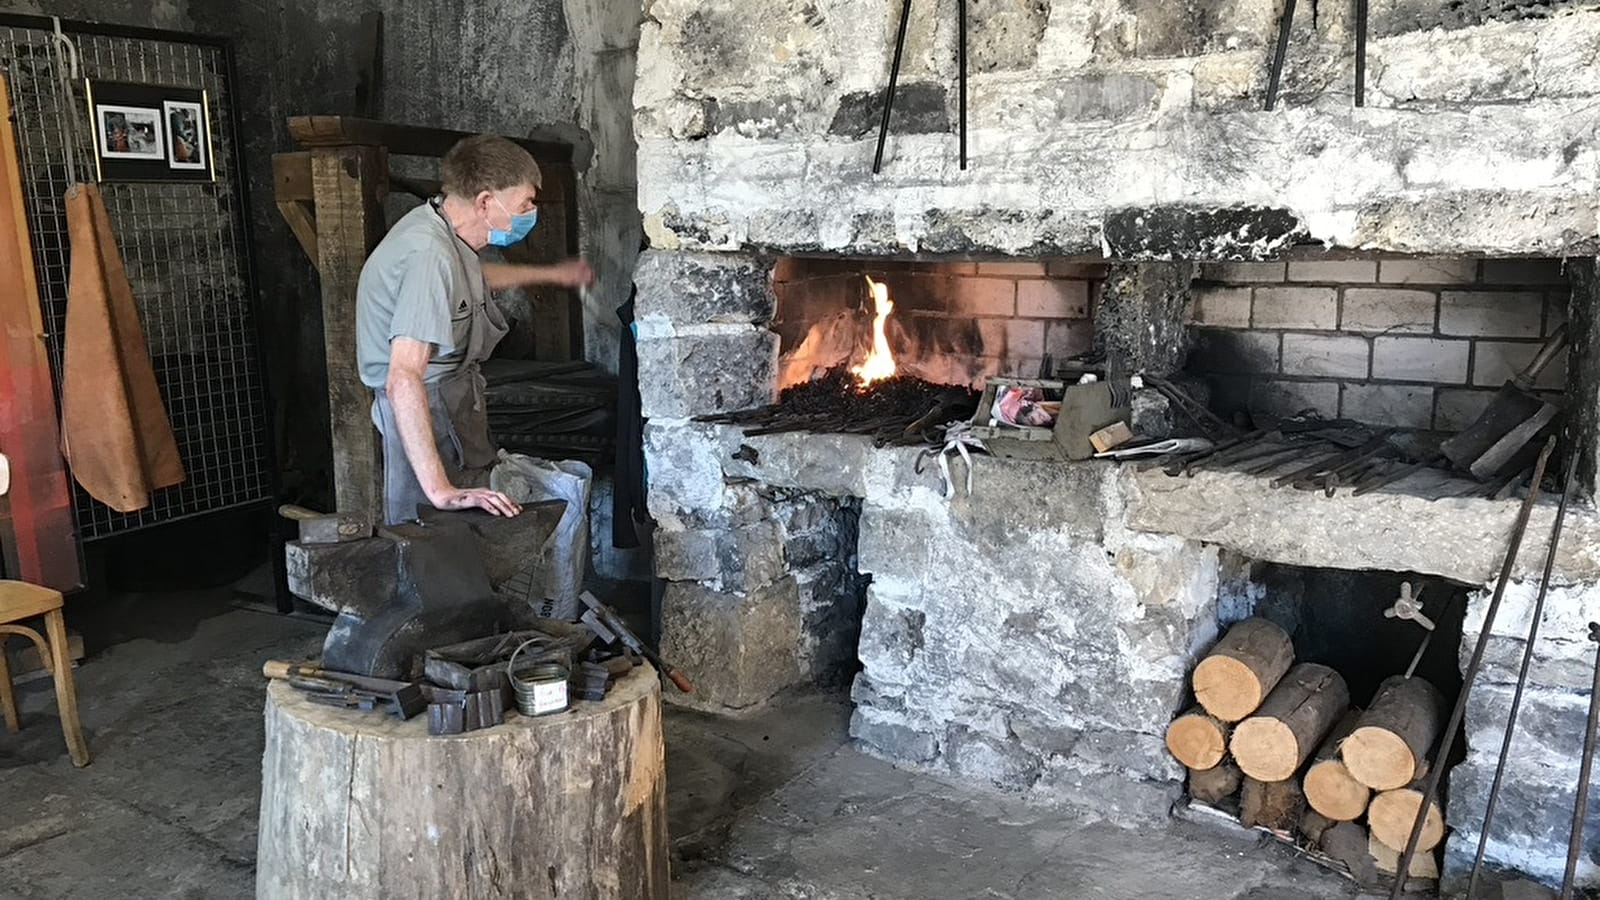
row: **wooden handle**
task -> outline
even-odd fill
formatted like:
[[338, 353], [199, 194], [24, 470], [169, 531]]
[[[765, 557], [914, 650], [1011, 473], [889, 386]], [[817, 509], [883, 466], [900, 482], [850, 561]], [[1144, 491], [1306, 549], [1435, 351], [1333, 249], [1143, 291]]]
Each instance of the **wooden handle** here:
[[286, 680], [298, 675], [313, 676], [320, 671], [314, 666], [299, 664], [278, 660], [267, 660], [263, 665], [262, 671], [264, 676], [270, 679]]
[[693, 693], [693, 687], [690, 681], [679, 670], [668, 668], [665, 673], [670, 681], [683, 693]]
[[299, 521], [319, 518], [325, 515], [300, 506], [291, 504], [285, 504], [278, 507], [277, 512], [282, 518]]
[[1519, 387], [1527, 388], [1567, 345], [1567, 326], [1563, 323], [1548, 339], [1525, 369], [1514, 378]]

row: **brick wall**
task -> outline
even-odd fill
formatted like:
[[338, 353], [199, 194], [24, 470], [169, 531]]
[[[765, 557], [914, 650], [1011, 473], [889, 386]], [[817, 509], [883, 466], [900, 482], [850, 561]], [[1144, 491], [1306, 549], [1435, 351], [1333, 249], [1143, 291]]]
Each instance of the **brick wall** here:
[[[1205, 265], [1195, 289], [1191, 320], [1195, 344], [1188, 367], [1212, 381], [1215, 405], [1226, 413], [1241, 410], [1282, 416], [1310, 407], [1327, 416], [1416, 429], [1460, 430], [1481, 411], [1496, 389], [1530, 361], [1545, 337], [1564, 321], [1569, 289], [1559, 260], [1351, 259], [1347, 260]], [[1565, 353], [1545, 369], [1537, 385], [1556, 393], [1563, 388]]]
[[1105, 275], [1105, 265], [1056, 260], [1017, 262], [934, 262], [787, 258], [782, 260], [773, 273], [778, 312], [771, 327], [780, 335], [779, 386], [787, 386], [863, 352], [870, 337], [872, 310], [863, 275], [888, 284], [895, 309], [885, 330], [901, 370], [937, 382], [981, 384], [983, 377], [998, 374], [1038, 377], [1045, 356], [1058, 361], [1090, 348], [1093, 306]]

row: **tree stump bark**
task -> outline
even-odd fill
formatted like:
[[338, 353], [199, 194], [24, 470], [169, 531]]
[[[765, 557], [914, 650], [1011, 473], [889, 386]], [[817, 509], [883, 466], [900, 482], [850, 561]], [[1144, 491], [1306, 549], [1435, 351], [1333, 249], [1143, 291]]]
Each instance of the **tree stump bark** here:
[[1439, 691], [1427, 681], [1416, 677], [1393, 676], [1382, 683], [1368, 710], [1362, 714], [1356, 727], [1341, 746], [1341, 755], [1352, 776], [1374, 790], [1381, 791], [1401, 788], [1420, 777], [1427, 757], [1442, 727], [1445, 716], [1444, 700]]
[[1198, 702], [1212, 715], [1224, 722], [1237, 722], [1255, 711], [1289, 669], [1294, 659], [1292, 642], [1284, 630], [1266, 619], [1250, 618], [1236, 623], [1194, 670], [1192, 683]]
[[1187, 711], [1170, 724], [1165, 736], [1166, 745], [1174, 758], [1190, 769], [1208, 770], [1221, 762], [1227, 751], [1229, 726], [1206, 713], [1203, 709], [1197, 707]]
[[268, 685], [257, 872], [257, 898], [420, 898], [425, 897], [666, 899], [668, 895], [668, 845], [659, 681], [653, 669], [641, 665], [617, 680], [603, 702], [576, 702], [568, 712], [532, 718], [509, 711], [503, 725], [455, 736], [429, 737], [425, 715], [403, 722], [392, 716], [321, 707], [281, 681]]
[[1215, 807], [1239, 790], [1243, 776], [1239, 769], [1231, 763], [1224, 762], [1204, 770], [1189, 769], [1188, 788], [1191, 799], [1206, 805]]
[[1247, 777], [1243, 782], [1241, 793], [1241, 822], [1245, 827], [1262, 826], [1279, 832], [1293, 832], [1301, 820], [1305, 807], [1305, 799], [1298, 781], [1292, 780], [1265, 782]]
[[1304, 778], [1304, 788], [1307, 799], [1312, 808], [1334, 821], [1353, 821], [1364, 813], [1370, 800], [1371, 791], [1366, 786], [1352, 776], [1339, 756], [1339, 743], [1354, 730], [1361, 714], [1350, 709], [1333, 729], [1316, 752]]
[[1281, 781], [1292, 777], [1348, 708], [1349, 696], [1345, 681], [1335, 670], [1319, 664], [1304, 663], [1294, 666], [1254, 715], [1235, 726], [1230, 746], [1235, 761], [1246, 775], [1262, 781]]

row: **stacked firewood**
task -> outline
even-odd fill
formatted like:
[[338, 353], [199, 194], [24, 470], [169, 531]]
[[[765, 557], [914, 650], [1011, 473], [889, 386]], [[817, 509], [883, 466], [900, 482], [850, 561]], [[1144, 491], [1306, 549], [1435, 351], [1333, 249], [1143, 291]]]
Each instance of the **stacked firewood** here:
[[[1265, 619], [1249, 618], [1234, 625], [1193, 671], [1192, 684], [1198, 705], [1173, 720], [1165, 737], [1170, 753], [1189, 770], [1189, 795], [1194, 802], [1225, 809], [1236, 796], [1242, 824], [1265, 827], [1284, 839], [1297, 839], [1342, 863], [1361, 881], [1380, 873], [1394, 875], [1421, 804], [1421, 785], [1444, 720], [1443, 697], [1421, 677], [1394, 676], [1382, 683], [1367, 710], [1352, 709], [1344, 677], [1327, 666], [1306, 662], [1296, 664], [1289, 634]], [[1438, 879], [1436, 849], [1444, 837], [1443, 811], [1431, 805], [1409, 875], [1410, 879]]]

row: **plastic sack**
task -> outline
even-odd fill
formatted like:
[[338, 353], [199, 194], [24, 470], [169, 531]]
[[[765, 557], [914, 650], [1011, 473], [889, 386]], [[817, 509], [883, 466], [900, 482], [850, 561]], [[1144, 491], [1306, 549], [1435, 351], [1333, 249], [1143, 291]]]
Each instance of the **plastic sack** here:
[[567, 506], [541, 556], [508, 585], [507, 589], [528, 600], [542, 617], [574, 622], [583, 611], [579, 596], [587, 569], [590, 546], [588, 514], [593, 472], [587, 464], [576, 461], [551, 461], [501, 450], [499, 461], [491, 471], [489, 486], [521, 504], [557, 499], [567, 501]]

